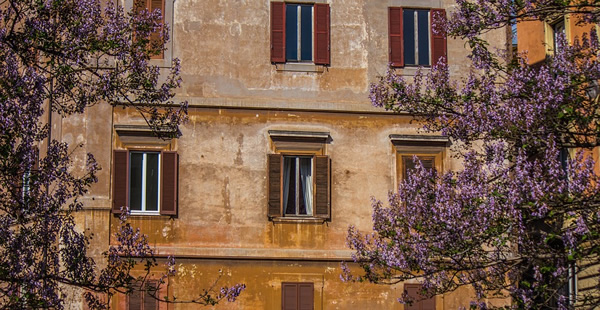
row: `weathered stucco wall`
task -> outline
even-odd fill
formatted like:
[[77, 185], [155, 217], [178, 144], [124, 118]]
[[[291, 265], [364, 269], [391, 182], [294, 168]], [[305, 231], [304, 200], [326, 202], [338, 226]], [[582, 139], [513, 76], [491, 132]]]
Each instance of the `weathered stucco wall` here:
[[[181, 59], [183, 84], [176, 97], [190, 102], [189, 121], [181, 127], [183, 137], [162, 144], [161, 148], [176, 151], [179, 155], [179, 217], [153, 216], [131, 216], [130, 222], [147, 234], [160, 255], [174, 255], [178, 257], [179, 276], [169, 280], [169, 294], [182, 299], [211, 284], [220, 268], [226, 272], [221, 284], [245, 282], [249, 287], [235, 305], [222, 305], [218, 308], [253, 309], [278, 309], [281, 301], [281, 281], [307, 281], [315, 283], [315, 309], [404, 309], [396, 301], [402, 286], [382, 286], [341, 283], [339, 261], [351, 257], [345, 243], [348, 226], [352, 224], [365, 232], [371, 229], [371, 196], [384, 200], [397, 183], [396, 152], [389, 138], [389, 134], [417, 134], [417, 126], [407, 115], [392, 115], [372, 107], [368, 97], [369, 84], [385, 73], [388, 61], [387, 6], [423, 6], [447, 8], [450, 14], [452, 1], [354, 0], [324, 1], [331, 5], [331, 65], [320, 72], [301, 72], [279, 71], [270, 61], [270, 1], [178, 0], [173, 3], [173, 41], [169, 53]], [[267, 155], [275, 151], [268, 130], [311, 131], [328, 132], [331, 139], [323, 148], [332, 160], [331, 221], [323, 223], [273, 223], [267, 218]], [[111, 194], [112, 149], [156, 149], [156, 145], [124, 141], [114, 128], [119, 125], [143, 125], [144, 121], [131, 109], [98, 105], [79, 116], [54, 124], [65, 142], [84, 144], [78, 152], [77, 169], [82, 169], [84, 152], [92, 152], [102, 167], [98, 181], [85, 200], [86, 211], [77, 215], [82, 227], [91, 228], [95, 235], [91, 250], [101, 262], [100, 254], [112, 241], [110, 236], [118, 227], [118, 219], [110, 214]], [[452, 75], [458, 79], [470, 70], [462, 40], [448, 39], [448, 61]], [[467, 290], [460, 290], [450, 295], [439, 297], [438, 309], [454, 309], [464, 304]], [[506, 37], [504, 30], [486, 34], [493, 46], [504, 47]], [[443, 161], [443, 170], [457, 169], [461, 165], [446, 151]], [[397, 69], [408, 76], [415, 73], [415, 68]], [[113, 306], [120, 309], [125, 299], [115, 298]], [[195, 309], [188, 305], [175, 305], [168, 309]]]

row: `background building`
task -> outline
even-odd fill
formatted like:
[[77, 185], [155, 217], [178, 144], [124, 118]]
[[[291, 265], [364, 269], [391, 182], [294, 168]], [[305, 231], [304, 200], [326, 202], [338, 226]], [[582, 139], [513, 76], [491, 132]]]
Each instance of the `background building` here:
[[[220, 304], [218, 308], [255, 309], [452, 309], [468, 305], [467, 288], [408, 307], [396, 302], [404, 289], [415, 295], [419, 283], [405, 283], [389, 286], [340, 282], [340, 262], [352, 260], [345, 242], [348, 225], [354, 225], [364, 232], [372, 228], [370, 197], [384, 199], [406, 173], [413, 155], [418, 155], [426, 164], [440, 170], [457, 169], [444, 137], [420, 134], [408, 115], [391, 114], [372, 107], [368, 98], [369, 84], [385, 73], [389, 62], [407, 77], [414, 75], [418, 64], [428, 68], [444, 55], [455, 78], [470, 70], [463, 42], [434, 35], [431, 31], [432, 15], [450, 13], [453, 1], [429, 0], [348, 0], [344, 1], [316, 0], [311, 2], [155, 0], [143, 4], [151, 8], [163, 8], [165, 21], [171, 26], [171, 41], [165, 53], [152, 61], [166, 69], [173, 58], [181, 58], [183, 85], [177, 96], [189, 102], [189, 121], [182, 126], [182, 138], [164, 141], [154, 138], [142, 119], [134, 110], [97, 104], [81, 115], [53, 122], [53, 134], [70, 143], [85, 142], [82, 152], [94, 153], [102, 167], [98, 182], [87, 195], [85, 210], [77, 215], [82, 227], [93, 230], [92, 252], [99, 256], [111, 242], [120, 222], [113, 212], [125, 203], [132, 209], [131, 224], [145, 232], [161, 257], [176, 255], [178, 276], [170, 279], [164, 293], [182, 299], [192, 299], [215, 280], [222, 269], [220, 284], [245, 283], [248, 287], [236, 304]], [[123, 310], [141, 297], [116, 296], [112, 307]], [[155, 305], [148, 302], [143, 309], [193, 309], [196, 305]], [[489, 41], [505, 47], [506, 31], [486, 34]], [[126, 0], [124, 6], [132, 7], [132, 0]]]

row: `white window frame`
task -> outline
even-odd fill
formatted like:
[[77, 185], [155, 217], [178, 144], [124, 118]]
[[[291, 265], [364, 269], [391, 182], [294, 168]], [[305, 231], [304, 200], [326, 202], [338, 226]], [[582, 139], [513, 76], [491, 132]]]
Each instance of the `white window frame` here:
[[[147, 151], [130, 151], [128, 155], [130, 164], [129, 165], [128, 177], [129, 181], [128, 187], [129, 193], [129, 198], [128, 205], [132, 206], [131, 205], [131, 169], [132, 165], [131, 162], [131, 158], [132, 154], [143, 154], [142, 159], [142, 171], [141, 198], [141, 203], [140, 201], [141, 210], [130, 210], [131, 215], [159, 215], [161, 208], [161, 171], [162, 159], [161, 152]], [[157, 169], [158, 173], [157, 182], [158, 182], [157, 187], [158, 191], [157, 196], [157, 210], [152, 210], [150, 211], [146, 210], [146, 186], [147, 178], [146, 174], [147, 160], [147, 154], [158, 154], [158, 165]]]

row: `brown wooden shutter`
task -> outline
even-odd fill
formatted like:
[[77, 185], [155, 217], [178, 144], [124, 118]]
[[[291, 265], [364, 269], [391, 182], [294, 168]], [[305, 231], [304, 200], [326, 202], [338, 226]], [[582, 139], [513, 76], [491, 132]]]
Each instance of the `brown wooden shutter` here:
[[158, 290], [155, 289], [159, 286], [157, 281], [148, 281], [146, 286], [143, 291], [143, 310], [157, 310], [158, 308], [158, 300], [150, 294], [153, 294], [158, 296]]
[[128, 151], [124, 150], [113, 150], [113, 181], [112, 185], [113, 189], [112, 193], [113, 197], [112, 213], [120, 213], [121, 207], [128, 205], [128, 200], [129, 186], [128, 182], [129, 166], [128, 168], [129, 155]]
[[282, 155], [278, 154], [268, 154], [268, 159], [268, 217], [278, 217], [282, 214], [281, 210], [282, 208], [281, 204], [282, 198], [282, 168], [283, 162]]
[[38, 171], [39, 169], [39, 159], [40, 155], [39, 148], [40, 147], [36, 146], [34, 148], [34, 163], [32, 167], [33, 172], [34, 171]]
[[409, 297], [414, 301], [411, 305], [405, 304], [405, 310], [435, 310], [435, 296], [428, 299], [424, 299], [424, 297], [420, 293], [422, 289], [422, 284], [405, 284], [404, 289]]
[[[165, 16], [165, 4], [164, 0], [149, 0], [149, 12], [153, 12], [155, 10], [160, 10], [161, 14], [161, 18], [160, 22], [163, 26], [159, 29], [151, 34], [150, 39], [151, 44], [156, 44], [161, 41], [160, 35], [164, 26]], [[164, 59], [164, 50], [162, 50], [163, 46], [161, 46], [161, 52], [157, 55], [153, 55], [150, 59]]]
[[329, 4], [314, 4], [314, 31], [315, 35], [314, 42], [314, 53], [315, 57], [314, 62], [315, 64], [324, 65], [330, 65], [330, 9]]
[[313, 310], [314, 308], [314, 290], [313, 283], [298, 283], [298, 288], [299, 302], [298, 309], [301, 310]]
[[271, 2], [271, 63], [283, 63], [286, 61], [285, 57], [286, 53], [285, 48], [285, 2]]
[[403, 9], [399, 7], [390, 7], [388, 16], [389, 38], [389, 61], [392, 67], [400, 67], [404, 66], [403, 43]]
[[282, 310], [298, 310], [298, 285], [295, 283], [282, 283]]
[[330, 186], [331, 176], [331, 162], [329, 156], [316, 156], [315, 173], [316, 177], [315, 181], [316, 185], [315, 198], [315, 212], [314, 216], [319, 217], [330, 218], [331, 216], [330, 200], [331, 194]]
[[161, 199], [160, 214], [162, 215], [177, 216], [178, 196], [178, 156], [177, 152], [168, 151], [161, 152], [162, 159], [161, 170]]
[[431, 9], [431, 20], [432, 24], [431, 29], [431, 43], [432, 47], [431, 51], [432, 59], [432, 64], [433, 66], [437, 65], [442, 56], [443, 58], [442, 63], [447, 64], [447, 37], [444, 29], [440, 25], [436, 25], [437, 31], [434, 32], [434, 26], [436, 19], [439, 23], [440, 20], [446, 21], [446, 13], [444, 9]]

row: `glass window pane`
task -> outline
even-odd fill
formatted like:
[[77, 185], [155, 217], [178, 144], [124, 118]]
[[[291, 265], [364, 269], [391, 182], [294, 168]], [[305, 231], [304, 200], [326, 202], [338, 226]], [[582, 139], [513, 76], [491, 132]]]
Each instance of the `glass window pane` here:
[[311, 158], [300, 158], [300, 176], [301, 184], [299, 198], [299, 214], [306, 215], [311, 215], [307, 207], [307, 203], [310, 203], [312, 200], [312, 163]]
[[285, 36], [286, 46], [286, 60], [290, 60], [294, 61], [298, 60], [297, 45], [298, 38], [297, 34], [298, 28], [298, 5], [292, 4], [286, 4], [286, 32]]
[[428, 66], [430, 63], [429, 58], [429, 48], [430, 42], [429, 35], [430, 37], [429, 20], [429, 10], [417, 10], [418, 22], [418, 53], [419, 65]]
[[416, 65], [415, 54], [415, 38], [414, 15], [414, 10], [408, 9], [403, 9], [403, 36], [404, 50], [403, 48], [404, 56], [404, 61], [406, 65]]
[[147, 153], [146, 156], [147, 161], [146, 164], [146, 188], [145, 192], [146, 204], [146, 211], [158, 211], [158, 205], [159, 183], [159, 153]]
[[312, 24], [313, 26], [312, 19], [312, 5], [302, 5], [301, 8], [301, 60], [308, 60], [308, 61], [312, 60]]
[[284, 165], [290, 165], [290, 175], [289, 182], [287, 187], [288, 191], [288, 197], [285, 212], [285, 214], [296, 215], [296, 182], [297, 178], [296, 171], [296, 157], [285, 157], [284, 160], [285, 161]]
[[142, 210], [141, 206], [142, 190], [142, 163], [143, 153], [131, 153], [130, 158], [130, 179], [129, 183], [130, 188], [129, 195], [129, 204], [130, 210]]

